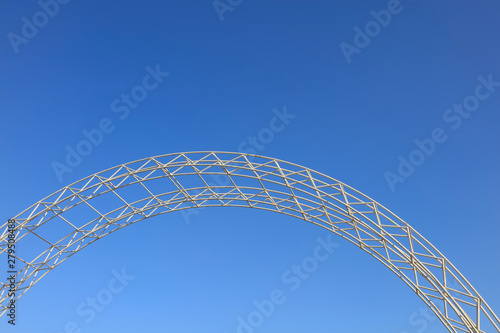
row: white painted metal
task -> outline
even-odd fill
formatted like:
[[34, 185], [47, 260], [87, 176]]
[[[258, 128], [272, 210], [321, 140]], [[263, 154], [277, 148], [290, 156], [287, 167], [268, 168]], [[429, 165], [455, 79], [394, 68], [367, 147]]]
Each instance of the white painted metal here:
[[[18, 299], [46, 274], [73, 254], [99, 239], [121, 228], [149, 217], [190, 208], [214, 206], [248, 207], [268, 210], [296, 217], [320, 226], [346, 239], [370, 254], [401, 278], [433, 311], [450, 332], [500, 332], [500, 321], [493, 311], [457, 269], [431, 244], [409, 225], [377, 202], [345, 184], [325, 175], [292, 163], [265, 157], [231, 152], [191, 152], [152, 157], [120, 165], [93, 175], [65, 187], [33, 205], [15, 217], [17, 241], [23, 249], [29, 249], [27, 255], [18, 259]], [[8, 286], [3, 280], [0, 284], [0, 316], [6, 313]], [[5, 255], [7, 247], [7, 223], [1, 227], [0, 254]]]

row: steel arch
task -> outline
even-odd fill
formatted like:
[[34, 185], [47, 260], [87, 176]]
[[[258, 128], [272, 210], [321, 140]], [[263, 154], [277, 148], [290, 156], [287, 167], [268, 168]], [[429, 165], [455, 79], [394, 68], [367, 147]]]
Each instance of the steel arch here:
[[[191, 152], [151, 157], [117, 166], [90, 176], [63, 188], [33, 205], [16, 216], [16, 243], [29, 244], [30, 253], [17, 260], [23, 264], [17, 269], [17, 300], [47, 273], [75, 253], [97, 240], [121, 228], [149, 217], [190, 208], [213, 206], [248, 207], [273, 211], [296, 217], [320, 226], [350, 241], [377, 259], [397, 275], [428, 305], [450, 332], [485, 332], [485, 329], [500, 332], [500, 320], [483, 299], [457, 269], [431, 244], [409, 225], [377, 202], [345, 184], [323, 174], [286, 161], [249, 154], [225, 152]], [[0, 282], [0, 316], [6, 313], [9, 299], [7, 282]], [[7, 249], [7, 222], [0, 237], [0, 253], [5, 256]]]

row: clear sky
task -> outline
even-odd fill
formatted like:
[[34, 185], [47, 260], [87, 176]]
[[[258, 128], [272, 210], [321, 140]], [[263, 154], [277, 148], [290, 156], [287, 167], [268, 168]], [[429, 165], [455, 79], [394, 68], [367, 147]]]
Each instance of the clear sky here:
[[[253, 1], [247, 0], [195, 1], [39, 1], [4, 1], [0, 3], [0, 113], [1, 117], [0, 212], [4, 221], [61, 187], [112, 166], [150, 156], [194, 150], [250, 151], [300, 164], [343, 181], [380, 202], [417, 229], [455, 264], [496, 312], [500, 312], [499, 175], [500, 69], [499, 22], [500, 4], [496, 0], [390, 1]], [[283, 277], [293, 265], [302, 263], [328, 235], [325, 230], [293, 218], [262, 211], [222, 208], [200, 210], [188, 224], [181, 213], [166, 214], [128, 227], [93, 244], [56, 268], [20, 299], [16, 328], [1, 319], [0, 332], [171, 332], [182, 333], [209, 332], [382, 332], [386, 333], [445, 332], [444, 327], [424, 311], [424, 304], [400, 279], [361, 250], [335, 236], [336, 250], [297, 286]], [[258, 327], [242, 328], [240, 318], [245, 320], [278, 289], [281, 302]], [[114, 299], [92, 309], [87, 299], [109, 294], [111, 281]], [[97, 127], [104, 134], [90, 148], [81, 142]], [[277, 112], [283, 117], [271, 139], [261, 131], [269, 127]], [[88, 155], [67, 164], [68, 151], [92, 149]], [[119, 286], [116, 273], [124, 280]]]

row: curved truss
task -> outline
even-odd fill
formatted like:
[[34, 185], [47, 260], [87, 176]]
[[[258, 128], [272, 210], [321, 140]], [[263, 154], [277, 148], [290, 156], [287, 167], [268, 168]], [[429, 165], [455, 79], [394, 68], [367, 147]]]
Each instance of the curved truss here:
[[[17, 299], [51, 270], [75, 253], [97, 240], [121, 228], [149, 217], [184, 209], [211, 206], [247, 207], [268, 210], [293, 216], [318, 225], [350, 241], [377, 259], [402, 279], [433, 311], [450, 332], [500, 332], [500, 320], [472, 286], [452, 264], [431, 244], [409, 225], [378, 203], [354, 189], [332, 178], [301, 166], [280, 160], [246, 154], [222, 152], [192, 152], [151, 157], [121, 165], [90, 176], [63, 188], [35, 204], [16, 216], [16, 242], [24, 255], [17, 260]], [[0, 282], [0, 315], [4, 315], [9, 300], [7, 283]], [[2, 226], [3, 233], [0, 237], [0, 254], [7, 255], [7, 223]]]

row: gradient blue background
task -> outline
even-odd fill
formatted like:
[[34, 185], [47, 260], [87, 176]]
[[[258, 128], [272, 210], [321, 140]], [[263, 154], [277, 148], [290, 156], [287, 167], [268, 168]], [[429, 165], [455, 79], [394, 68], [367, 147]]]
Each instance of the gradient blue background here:
[[[259, 153], [297, 163], [339, 179], [377, 200], [415, 227], [454, 263], [498, 313], [500, 309], [500, 277], [499, 154], [500, 88], [455, 131], [441, 119], [445, 110], [474, 92], [479, 74], [500, 81], [499, 6], [498, 1], [402, 1], [403, 10], [348, 65], [339, 47], [340, 42], [353, 43], [353, 26], [362, 26], [372, 19], [369, 11], [385, 9], [388, 1], [244, 1], [220, 21], [211, 1], [72, 1], [65, 5], [16, 55], [7, 37], [8, 32], [20, 33], [23, 15], [30, 18], [40, 8], [36, 1], [5, 1], [0, 4], [0, 84], [1, 146], [0, 199], [1, 218], [5, 220], [60, 188], [93, 173], [129, 161], [160, 154], [198, 150], [236, 151], [240, 143], [269, 125], [273, 108], [286, 108], [297, 117]], [[187, 225], [180, 213], [168, 214], [127, 227], [80, 252], [46, 276], [18, 304], [18, 324], [14, 329], [1, 318], [0, 332], [64, 333], [67, 321], [77, 322], [82, 332], [236, 332], [237, 316], [246, 317], [254, 308], [251, 302], [268, 298], [272, 289], [286, 289], [281, 274], [313, 253], [317, 237], [327, 237], [323, 229], [283, 216], [262, 211], [205, 208]], [[286, 292], [287, 301], [254, 332], [445, 332], [440, 322], [428, 320], [426, 327], [408, 319], [424, 305], [401, 280], [361, 250], [337, 237], [340, 248], [295, 292]], [[435, 127], [442, 127], [450, 137], [393, 193], [384, 178], [384, 171], [396, 171], [399, 155], [408, 156], [416, 147], [413, 140], [427, 138]], [[103, 117], [112, 119], [117, 128], [60, 183], [50, 164], [64, 161], [66, 145], [74, 147], [83, 139], [82, 130], [96, 128]], [[146, 66], [157, 66], [171, 74], [123, 122], [111, 111], [110, 103], [142, 82]], [[74, 311], [78, 305], [107, 286], [112, 270], [124, 268], [136, 278], [89, 324]]]

